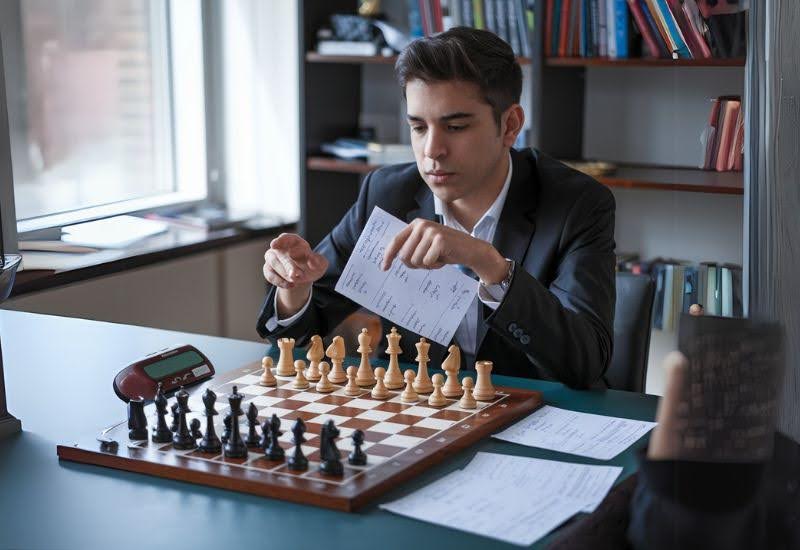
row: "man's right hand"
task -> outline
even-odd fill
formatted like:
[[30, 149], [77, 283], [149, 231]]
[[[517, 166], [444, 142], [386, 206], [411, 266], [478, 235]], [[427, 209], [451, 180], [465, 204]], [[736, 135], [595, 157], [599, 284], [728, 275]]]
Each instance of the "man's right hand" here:
[[295, 234], [284, 233], [271, 241], [269, 249], [265, 252], [264, 259], [263, 274], [267, 282], [277, 287], [278, 318], [285, 318], [290, 317], [302, 309], [308, 299], [312, 284], [323, 276], [328, 267], [328, 262], [325, 257], [313, 251], [307, 241]]

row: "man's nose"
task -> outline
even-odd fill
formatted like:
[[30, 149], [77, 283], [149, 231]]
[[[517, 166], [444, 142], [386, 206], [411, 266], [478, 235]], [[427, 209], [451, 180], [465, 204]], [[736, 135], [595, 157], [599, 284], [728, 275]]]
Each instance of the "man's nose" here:
[[434, 160], [444, 157], [447, 153], [445, 139], [441, 132], [435, 129], [429, 129], [426, 139], [425, 148], [425, 156]]

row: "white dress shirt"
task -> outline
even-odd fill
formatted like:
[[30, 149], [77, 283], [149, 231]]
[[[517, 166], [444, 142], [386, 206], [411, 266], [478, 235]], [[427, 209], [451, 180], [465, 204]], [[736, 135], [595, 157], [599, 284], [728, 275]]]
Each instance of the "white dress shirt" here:
[[[512, 161], [509, 153], [509, 166], [503, 187], [494, 202], [478, 221], [470, 233], [451, 215], [447, 204], [434, 195], [434, 209], [436, 214], [441, 217], [443, 225], [469, 234], [473, 237], [491, 243], [493, 239], [505, 202], [512, 176]], [[471, 305], [455, 333], [455, 339], [463, 353], [473, 356], [476, 351], [477, 326], [479, 315], [480, 302], [494, 310], [498, 307], [506, 292], [498, 285], [485, 286], [480, 285], [478, 294]], [[275, 313], [266, 323], [266, 329], [271, 332], [279, 326], [286, 327], [291, 325], [303, 315], [311, 303], [311, 292], [308, 300], [301, 310], [291, 317], [284, 319], [277, 319], [277, 291], [275, 295], [274, 308]]]

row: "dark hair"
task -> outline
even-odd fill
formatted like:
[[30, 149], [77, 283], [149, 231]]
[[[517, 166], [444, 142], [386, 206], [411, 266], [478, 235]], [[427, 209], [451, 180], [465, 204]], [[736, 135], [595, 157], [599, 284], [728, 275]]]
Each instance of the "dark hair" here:
[[511, 47], [504, 41], [492, 32], [466, 27], [454, 27], [445, 32], [415, 40], [402, 51], [395, 65], [395, 73], [405, 96], [407, 83], [416, 79], [428, 82], [458, 80], [477, 84], [485, 100], [492, 108], [495, 120], [499, 127], [501, 114], [512, 105], [520, 101], [522, 82], [522, 72]]

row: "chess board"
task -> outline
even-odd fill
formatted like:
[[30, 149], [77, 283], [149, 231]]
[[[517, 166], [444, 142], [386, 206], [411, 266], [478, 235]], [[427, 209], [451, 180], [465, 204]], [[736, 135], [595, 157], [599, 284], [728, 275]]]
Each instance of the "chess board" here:
[[[175, 450], [171, 443], [161, 444], [150, 441], [129, 441], [126, 420], [70, 445], [59, 445], [56, 452], [61, 459], [92, 464], [351, 512], [417, 474], [538, 408], [543, 403], [540, 392], [497, 387], [496, 398], [490, 402], [478, 402], [478, 409], [467, 410], [460, 408], [457, 400], [450, 400], [441, 408], [428, 407], [426, 395], [416, 404], [401, 403], [399, 389], [384, 400], [371, 399], [369, 387], [357, 396], [345, 396], [342, 385], [330, 394], [315, 392], [313, 384], [306, 390], [292, 389], [292, 377], [278, 377], [277, 387], [259, 386], [261, 363], [253, 364], [219, 375], [191, 392], [189, 419], [200, 418], [205, 428], [201, 395], [207, 386], [217, 393], [215, 424], [219, 436], [223, 431], [222, 418], [229, 407], [227, 397], [235, 386], [244, 397], [241, 410], [246, 411], [252, 401], [259, 409], [259, 424], [274, 413], [280, 417], [282, 434], [279, 440], [288, 457], [294, 448], [290, 428], [296, 418], [302, 418], [307, 427], [303, 450], [309, 460], [308, 471], [295, 472], [288, 469], [285, 461], [268, 461], [260, 448], [249, 448], [247, 458], [230, 458], [197, 450]], [[344, 475], [336, 477], [319, 473], [319, 435], [322, 424], [332, 418], [341, 433], [336, 442], [344, 463]], [[364, 450], [369, 458], [366, 466], [349, 466], [346, 456], [352, 448], [351, 433], [360, 428], [365, 436]], [[98, 436], [118, 442], [116, 452], [101, 450]], [[155, 409], [147, 406], [148, 429], [155, 425]], [[243, 439], [248, 434], [247, 421], [242, 415], [240, 421]]]

